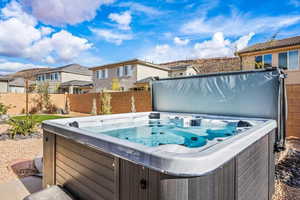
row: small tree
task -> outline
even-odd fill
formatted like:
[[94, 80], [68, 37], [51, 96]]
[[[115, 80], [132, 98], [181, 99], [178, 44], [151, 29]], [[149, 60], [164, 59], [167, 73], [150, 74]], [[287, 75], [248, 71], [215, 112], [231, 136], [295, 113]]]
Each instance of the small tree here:
[[111, 94], [103, 92], [102, 93], [100, 97], [101, 105], [101, 114], [111, 114]]
[[96, 98], [93, 98], [92, 104], [92, 108], [91, 113], [93, 115], [97, 115], [97, 104], [96, 106], [97, 102], [96, 104]]
[[121, 89], [120, 84], [120, 82], [118, 78], [113, 78], [112, 81], [112, 90], [114, 90], [119, 91]]
[[66, 99], [65, 106], [65, 113], [69, 113], [70, 111], [70, 102], [68, 94], [65, 94], [65, 101]]
[[135, 100], [134, 96], [131, 96], [131, 112], [136, 112], [135, 101]]
[[37, 107], [39, 111], [44, 112], [54, 112], [56, 108], [55, 107], [51, 102], [51, 97], [49, 91], [49, 84], [47, 81], [46, 83], [40, 84], [38, 85], [36, 91], [37, 89], [38, 99], [36, 100], [37, 102]]

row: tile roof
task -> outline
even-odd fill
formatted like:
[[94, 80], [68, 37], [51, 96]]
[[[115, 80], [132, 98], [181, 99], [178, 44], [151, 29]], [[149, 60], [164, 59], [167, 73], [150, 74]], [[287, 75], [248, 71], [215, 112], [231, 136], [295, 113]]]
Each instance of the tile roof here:
[[[25, 87], [25, 79], [22, 77], [18, 77], [11, 79], [8, 84], [9, 86], [20, 87]], [[31, 85], [35, 83], [35, 81], [29, 80], [28, 79], [28, 84]]]
[[229, 71], [233, 71], [238, 69], [240, 64], [239, 63], [239, 58], [237, 57], [219, 57], [215, 58], [201, 58], [199, 59], [181, 60], [165, 63], [161, 63], [160, 65], [168, 68], [171, 70], [179, 70], [180, 68], [184, 70], [185, 68], [189, 67], [193, 67], [196, 71], [198, 73], [209, 73], [214, 72]]
[[138, 59], [133, 59], [129, 60], [113, 63], [108, 64], [94, 67], [88, 69], [93, 70], [98, 70], [102, 68], [104, 68], [115, 67], [124, 65], [137, 64], [143, 65], [155, 68], [167, 71], [169, 71], [169, 69], [167, 67], [161, 66], [160, 65], [148, 62]]
[[254, 44], [254, 45], [247, 47], [239, 51], [237, 51], [237, 54], [240, 54], [245, 53], [258, 51], [262, 50], [266, 50], [271, 49], [285, 47], [296, 45], [300, 45], [300, 36], [294, 36], [296, 37], [292, 37], [278, 40], [272, 40], [267, 42]]
[[172, 71], [181, 70], [186, 70], [188, 68], [193, 67], [192, 63], [188, 64], [182, 63], [177, 63], [179, 64], [175, 66], [171, 66], [168, 68]]
[[8, 81], [12, 80], [12, 78], [8, 76], [5, 76], [1, 75], [0, 77], [0, 81], [4, 81], [8, 82]]
[[78, 74], [82, 75], [91, 76], [92, 76], [92, 71], [90, 70], [86, 67], [82, 66], [78, 64], [71, 64], [69, 65], [68, 65], [60, 67], [52, 68], [47, 70], [40, 73], [39, 74], [49, 73], [56, 72], [62, 72]]
[[60, 84], [61, 87], [76, 86], [92, 86], [93, 84], [93, 82], [91, 81], [86, 81], [76, 80], [72, 80], [70, 81], [64, 82]]
[[148, 82], [153, 81], [159, 79], [159, 77], [155, 77], [151, 76], [137, 81], [135, 82], [137, 83], [150, 83]]

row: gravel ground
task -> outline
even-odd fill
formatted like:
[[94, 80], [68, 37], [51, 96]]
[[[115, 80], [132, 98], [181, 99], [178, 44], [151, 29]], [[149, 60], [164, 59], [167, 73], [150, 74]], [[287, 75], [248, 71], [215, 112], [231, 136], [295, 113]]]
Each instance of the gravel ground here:
[[[288, 139], [286, 145], [286, 150], [280, 154], [277, 164], [277, 174], [280, 174], [280, 176], [277, 176], [275, 188], [275, 193], [273, 197], [273, 200], [300, 200], [300, 188], [298, 184], [300, 181], [299, 174], [300, 168], [298, 168], [300, 157], [300, 140], [294, 139]], [[281, 176], [285, 175], [285, 177]], [[290, 166], [292, 167], [287, 167]]]
[[[32, 168], [32, 160], [36, 157], [42, 154], [42, 138], [27, 138], [29, 139], [9, 140], [11, 139], [5, 140], [1, 140], [0, 143], [0, 184], [15, 179], [20, 177], [14, 173], [14, 167], [21, 168]], [[0, 124], [0, 134], [5, 133], [7, 130], [8, 126], [4, 124]]]

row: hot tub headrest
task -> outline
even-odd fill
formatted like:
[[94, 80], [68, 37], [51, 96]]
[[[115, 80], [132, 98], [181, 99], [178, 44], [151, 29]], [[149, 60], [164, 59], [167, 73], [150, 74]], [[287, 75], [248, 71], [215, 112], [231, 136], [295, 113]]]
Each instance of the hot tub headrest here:
[[76, 121], [74, 121], [68, 124], [71, 128], [72, 127], [79, 128], [79, 123]]

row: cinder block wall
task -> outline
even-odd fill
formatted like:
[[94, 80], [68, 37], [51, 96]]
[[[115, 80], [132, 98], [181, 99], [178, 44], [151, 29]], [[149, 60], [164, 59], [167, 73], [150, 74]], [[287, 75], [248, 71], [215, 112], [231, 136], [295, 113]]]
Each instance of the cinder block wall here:
[[[135, 103], [135, 107], [137, 112], [142, 112], [151, 111], [152, 109], [151, 97], [150, 92], [145, 91], [141, 91], [133, 92], [130, 91], [126, 92], [113, 92], [109, 93], [111, 96], [111, 105], [113, 114], [122, 113], [126, 113], [131, 112], [132, 96], [134, 97]], [[96, 105], [97, 113], [101, 115], [101, 93], [90, 93], [86, 94], [72, 94], [68, 95], [68, 98], [71, 111], [76, 112], [91, 113], [93, 108], [93, 99], [97, 100], [96, 101]]]

